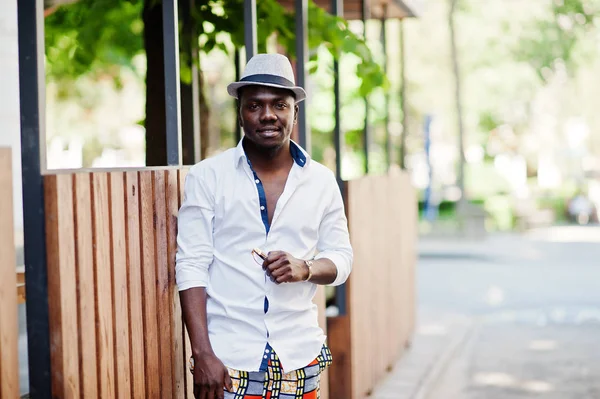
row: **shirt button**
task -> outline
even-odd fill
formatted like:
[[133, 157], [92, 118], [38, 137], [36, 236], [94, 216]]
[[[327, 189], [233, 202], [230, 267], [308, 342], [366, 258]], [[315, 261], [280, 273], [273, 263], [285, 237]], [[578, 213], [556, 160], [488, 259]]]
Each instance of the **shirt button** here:
[[268, 354], [269, 353], [269, 349], [266, 349], [265, 352], [266, 353]]
[[265, 207], [263, 206], [260, 207], [261, 210], [265, 210]]
[[257, 184], [261, 183], [260, 182], [259, 179], [256, 179], [255, 182]]
[[269, 357], [266, 355], [264, 355], [263, 358], [266, 359]]

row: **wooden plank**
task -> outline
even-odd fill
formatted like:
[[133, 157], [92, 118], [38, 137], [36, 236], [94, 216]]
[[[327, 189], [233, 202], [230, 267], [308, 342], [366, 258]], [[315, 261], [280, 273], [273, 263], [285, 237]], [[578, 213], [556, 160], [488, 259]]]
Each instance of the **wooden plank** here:
[[161, 398], [173, 398], [172, 381], [171, 352], [171, 302], [169, 292], [168, 259], [167, 248], [166, 213], [166, 181], [164, 171], [153, 172], [154, 186], [153, 198], [154, 196], [155, 216], [154, 220], [155, 226], [156, 276], [157, 309], [160, 356]]
[[[184, 337], [184, 348], [185, 352], [184, 357], [185, 383], [186, 387], [185, 391], [187, 399], [194, 399], [193, 386], [193, 375], [189, 371], [189, 359], [191, 358], [192, 354], [191, 344], [187, 330], [184, 323], [183, 327]], [[188, 169], [181, 169], [178, 174], [179, 180], [179, 189], [180, 193], [179, 200], [179, 206], [180, 208], [184, 197], [185, 179], [188, 173]], [[182, 320], [183, 323], [183, 317]]]
[[44, 179], [47, 235], [47, 245], [49, 312], [52, 372], [52, 389], [54, 397], [69, 398], [76, 398], [80, 396], [79, 366], [79, 352], [77, 344], [71, 344], [78, 342], [77, 302], [73, 299], [77, 297], [77, 282], [75, 248], [75, 232], [73, 208], [73, 181], [71, 176], [67, 175], [60, 176], [49, 176]]
[[146, 398], [157, 398], [162, 397], [160, 387], [161, 380], [158, 333], [158, 318], [156, 296], [156, 274], [154, 225], [153, 171], [139, 172], [141, 216], [140, 224], [141, 228], [142, 258], [142, 279], [144, 298], [144, 334], [146, 377]]
[[4, 187], [0, 201], [0, 223], [3, 227], [0, 231], [0, 398], [19, 398], [18, 335], [17, 294], [17, 280], [15, 272], [16, 264], [14, 237], [12, 178], [12, 165], [11, 150], [7, 148], [0, 148], [0, 187]]
[[86, 173], [73, 174], [75, 198], [74, 209], [75, 215], [75, 231], [77, 239], [77, 283], [78, 327], [79, 333], [78, 344], [80, 352], [79, 364], [81, 372], [81, 398], [95, 398], [99, 397], [98, 385], [97, 332], [96, 326], [95, 283], [93, 240], [92, 204], [91, 191], [91, 175]]
[[111, 257], [113, 280], [113, 308], [115, 337], [114, 354], [116, 361], [115, 365], [116, 375], [116, 393], [118, 398], [131, 398], [131, 373], [129, 335], [129, 309], [127, 278], [128, 274], [127, 267], [127, 258], [126, 235], [124, 174], [120, 172], [113, 172], [108, 175], [110, 195], [110, 232], [112, 253]]
[[330, 338], [328, 342], [333, 358], [333, 365], [328, 369], [329, 377], [329, 397], [333, 399], [343, 398], [352, 399], [357, 397], [353, 395], [352, 371], [353, 353], [351, 350], [351, 336], [350, 315], [331, 317], [327, 319], [327, 326], [328, 334]]
[[140, 238], [140, 192], [137, 172], [126, 172], [125, 199], [126, 203], [127, 255], [130, 317], [131, 365], [132, 398], [141, 399], [146, 398], [145, 380], [146, 376], [144, 356], [144, 347], [145, 343], [144, 334], [142, 270]]
[[178, 294], [176, 287], [175, 274], [175, 259], [177, 248], [177, 217], [179, 206], [179, 199], [180, 193], [179, 189], [178, 174], [176, 170], [165, 171], [166, 177], [166, 211], [165, 215], [166, 219], [167, 236], [168, 276], [168, 292], [172, 318], [170, 322], [171, 326], [171, 364], [173, 375], [173, 395], [177, 398], [185, 398], [185, 354], [183, 328], [182, 312]]
[[[318, 313], [319, 325], [322, 329], [327, 336], [327, 318], [325, 313], [326, 309], [326, 295], [324, 286], [317, 286], [317, 290], [313, 302], [318, 306]], [[320, 377], [320, 399], [329, 399], [328, 388], [329, 390], [328, 371], [327, 369]]]
[[94, 244], [94, 267], [96, 279], [96, 302], [98, 335], [97, 340], [98, 366], [100, 397], [105, 398], [116, 398], [116, 383], [115, 370], [113, 307], [111, 259], [110, 231], [108, 174], [104, 173], [93, 173], [92, 178], [92, 201], [94, 233], [93, 240]]

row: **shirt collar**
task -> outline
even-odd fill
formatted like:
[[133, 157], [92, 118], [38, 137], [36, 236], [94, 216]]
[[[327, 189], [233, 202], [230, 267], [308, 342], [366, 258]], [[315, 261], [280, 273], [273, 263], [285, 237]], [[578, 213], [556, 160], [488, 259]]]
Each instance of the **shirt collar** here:
[[[307, 165], [310, 161], [310, 155], [299, 145], [294, 141], [290, 139], [290, 153], [296, 164], [302, 168]], [[244, 137], [239, 142], [235, 149], [235, 155], [234, 159], [236, 168], [244, 158], [246, 161], [247, 159], [243, 146]]]

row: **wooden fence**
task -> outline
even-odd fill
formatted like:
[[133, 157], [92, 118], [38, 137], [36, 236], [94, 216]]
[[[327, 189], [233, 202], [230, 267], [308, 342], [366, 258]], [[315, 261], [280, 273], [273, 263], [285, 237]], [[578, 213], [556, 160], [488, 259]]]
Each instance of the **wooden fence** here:
[[7, 148], [0, 148], [0, 186], [2, 190], [0, 194], [0, 241], [0, 398], [19, 398], [18, 338], [17, 293], [17, 283], [13, 221], [12, 172], [11, 150]]
[[354, 254], [353, 271], [347, 283], [347, 315], [328, 318], [328, 333], [334, 359], [334, 363], [330, 370], [330, 398], [335, 399], [364, 399], [396, 362], [409, 342], [415, 322], [415, 280], [417, 209], [416, 195], [407, 174], [392, 170], [389, 174], [381, 176], [369, 176], [346, 182], [347, 211]]
[[[175, 286], [174, 263], [176, 247], [176, 217], [181, 202], [186, 170], [161, 168], [138, 171], [86, 172], [58, 174], [45, 176], [46, 214], [53, 396], [59, 398], [114, 398], [193, 398], [191, 379], [187, 366], [191, 352], [188, 338], [183, 326], [178, 294]], [[320, 311], [324, 315], [324, 295], [321, 290], [318, 296]]]

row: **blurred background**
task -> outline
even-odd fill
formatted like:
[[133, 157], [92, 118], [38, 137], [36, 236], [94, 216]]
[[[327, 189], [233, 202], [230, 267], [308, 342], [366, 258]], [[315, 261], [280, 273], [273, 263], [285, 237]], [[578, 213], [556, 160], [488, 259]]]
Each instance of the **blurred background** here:
[[[439, 354], [453, 352], [444, 358], [451, 374], [440, 372], [434, 398], [514, 398], [532, 395], [561, 398], [600, 398], [598, 383], [600, 293], [598, 212], [600, 199], [600, 0], [428, 0], [420, 2], [415, 18], [386, 21], [386, 56], [381, 42], [381, 20], [350, 19], [345, 43], [323, 28], [330, 22], [312, 3], [309, 16], [310, 63], [308, 111], [314, 158], [334, 170], [333, 53], [339, 51], [341, 86], [341, 127], [344, 137], [342, 176], [346, 181], [366, 174], [362, 137], [366, 118], [373, 138], [369, 162], [369, 174], [385, 173], [389, 167], [383, 150], [387, 130], [393, 147], [390, 162], [406, 169], [419, 193], [419, 246], [418, 287], [420, 323], [414, 351], [419, 356], [418, 343], [439, 345]], [[45, 0], [46, 157], [48, 169], [146, 166], [147, 47], [144, 42], [143, 1], [93, 1]], [[204, 159], [236, 145], [235, 103], [224, 88], [236, 77], [236, 64], [246, 62], [239, 47], [241, 19], [223, 2], [211, 1], [199, 8], [199, 53], [201, 144], [198, 159]], [[16, 0], [4, 0], [0, 17], [0, 121], [0, 143], [19, 151], [19, 129]], [[259, 51], [286, 51], [286, 22], [280, 5], [274, 0], [259, 1]], [[16, 247], [20, 247], [22, 223], [19, 159], [14, 157]], [[181, 80], [189, 80], [192, 72], [182, 61]]]

